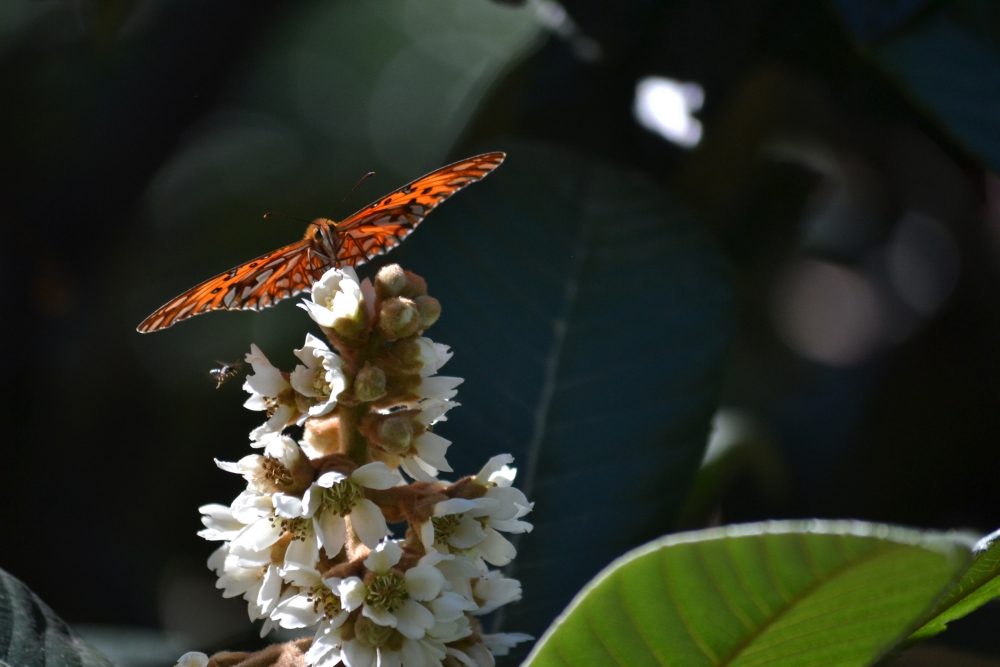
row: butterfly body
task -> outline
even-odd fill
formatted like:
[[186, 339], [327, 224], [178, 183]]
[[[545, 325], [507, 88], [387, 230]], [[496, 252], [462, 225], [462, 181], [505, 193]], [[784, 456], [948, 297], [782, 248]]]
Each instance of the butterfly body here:
[[363, 264], [399, 245], [431, 210], [454, 193], [488, 174], [503, 161], [505, 154], [497, 152], [467, 158], [430, 173], [376, 201], [340, 222], [319, 217], [310, 223], [302, 239], [233, 268], [206, 281], [183, 293], [155, 311], [138, 326], [138, 332], [146, 333], [166, 328], [183, 319], [212, 310], [261, 309], [307, 290], [330, 268]]

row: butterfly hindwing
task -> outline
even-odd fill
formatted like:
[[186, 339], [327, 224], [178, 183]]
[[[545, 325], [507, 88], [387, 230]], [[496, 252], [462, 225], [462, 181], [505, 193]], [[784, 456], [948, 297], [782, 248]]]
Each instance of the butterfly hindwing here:
[[336, 257], [338, 265], [356, 265], [365, 263], [375, 256], [383, 254], [398, 245], [423, 219], [430, 211], [457, 191], [484, 177], [501, 164], [505, 156], [501, 151], [467, 158], [436, 170], [389, 194], [352, 215], [337, 225], [340, 244]]
[[260, 309], [308, 289], [327, 267], [325, 261], [311, 250], [310, 242], [304, 239], [261, 256], [205, 281], [175, 298], [154, 312], [139, 325], [138, 332], [148, 332], [166, 328], [183, 319], [212, 310]]

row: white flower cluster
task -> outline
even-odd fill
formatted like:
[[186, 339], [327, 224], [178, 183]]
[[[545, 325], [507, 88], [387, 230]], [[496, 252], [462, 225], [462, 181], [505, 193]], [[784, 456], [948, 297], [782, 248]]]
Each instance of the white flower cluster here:
[[[430, 430], [435, 423], [444, 420], [461, 379], [435, 375], [452, 353], [421, 335], [441, 311], [421, 279], [392, 265], [380, 271], [375, 284], [360, 282], [352, 269], [331, 270], [316, 283], [304, 307], [329, 338], [337, 353], [311, 334], [296, 355], [302, 364], [286, 375], [272, 365], [255, 345], [246, 360], [254, 367], [244, 386], [251, 395], [245, 407], [268, 411], [268, 421], [251, 433], [251, 445], [264, 450], [235, 462], [216, 462], [221, 469], [244, 476], [248, 487], [229, 505], [203, 505], [201, 537], [223, 543], [208, 559], [225, 597], [243, 596], [252, 620], [263, 619], [262, 636], [276, 627], [311, 630], [315, 635], [304, 662], [319, 667], [430, 667], [444, 664], [487, 667], [528, 635], [484, 635], [477, 618], [521, 597], [520, 583], [488, 567], [508, 565], [517, 551], [502, 533], [526, 533], [532, 526], [522, 519], [533, 506], [512, 484], [516, 471], [509, 455], [494, 456], [478, 474], [452, 483], [438, 479], [439, 472], [452, 472], [445, 457], [450, 442]], [[292, 423], [305, 426], [305, 439], [300, 443], [282, 433]], [[393, 539], [387, 521], [410, 524], [403, 539]], [[201, 664], [201, 654], [187, 654], [182, 664]], [[408, 485], [399, 470], [417, 482]]]

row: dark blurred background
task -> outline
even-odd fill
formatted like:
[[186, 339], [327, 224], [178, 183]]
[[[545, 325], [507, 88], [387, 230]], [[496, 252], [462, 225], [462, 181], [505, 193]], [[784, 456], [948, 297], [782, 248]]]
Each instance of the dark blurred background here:
[[[25, 581], [61, 615], [96, 639], [166, 646], [167, 654], [252, 641], [243, 601], [221, 600], [204, 562], [213, 547], [197, 537], [197, 505], [231, 499], [242, 486], [210, 463], [244, 456], [247, 434], [261, 416], [242, 409], [241, 379], [215, 388], [207, 369], [240, 358], [254, 341], [286, 368], [303, 331], [285, 324], [296, 308], [290, 302], [261, 313], [214, 314], [148, 337], [134, 332], [137, 323], [169, 297], [230, 266], [300, 237], [302, 223], [261, 214], [343, 218], [362, 204], [439, 165], [512, 138], [564, 147], [643, 172], [693, 212], [730, 265], [737, 307], [710, 447], [677, 528], [785, 517], [852, 517], [926, 527], [991, 531], [1000, 526], [1000, 364], [1000, 176], [1000, 5], [985, 1], [750, 0], [724, 3], [666, 0], [493, 2], [489, 0], [271, 0], [5, 0], [0, 6], [0, 189], [3, 346], [0, 566]], [[378, 172], [344, 205], [339, 201], [369, 169]], [[455, 470], [472, 473], [480, 451]]]

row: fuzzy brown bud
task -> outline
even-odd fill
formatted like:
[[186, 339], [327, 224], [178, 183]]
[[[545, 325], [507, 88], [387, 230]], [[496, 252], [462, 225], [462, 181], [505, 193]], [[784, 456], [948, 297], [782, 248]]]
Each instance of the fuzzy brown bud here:
[[354, 380], [353, 390], [357, 399], [363, 402], [371, 402], [377, 400], [386, 394], [386, 377], [384, 372], [379, 368], [368, 363], [366, 363], [364, 367], [358, 372]]
[[398, 297], [394, 297], [384, 301], [381, 308], [379, 326], [384, 336], [389, 340], [394, 340], [412, 335], [420, 329], [421, 325], [420, 313], [415, 303], [409, 299]]
[[394, 297], [399, 296], [408, 285], [407, 273], [397, 264], [390, 264], [381, 268], [376, 275], [375, 282], [375, 287], [376, 293], [380, 299], [385, 300]]
[[422, 277], [406, 269], [405, 274], [407, 282], [400, 295], [410, 299], [414, 299], [420, 296], [426, 296], [428, 292], [426, 280]]
[[441, 315], [441, 303], [436, 299], [427, 295], [415, 297], [414, 302], [418, 309], [421, 322], [421, 328], [426, 329], [435, 323]]
[[379, 625], [364, 616], [359, 616], [354, 625], [355, 639], [363, 645], [374, 648], [383, 647], [398, 650], [402, 645], [402, 636], [392, 627]]
[[307, 419], [304, 426], [303, 440], [314, 450], [321, 455], [331, 454], [338, 451], [340, 443], [340, 424], [338, 415], [334, 414]]
[[379, 424], [379, 445], [390, 454], [401, 455], [409, 450], [415, 430], [412, 417], [408, 414], [389, 416]]

